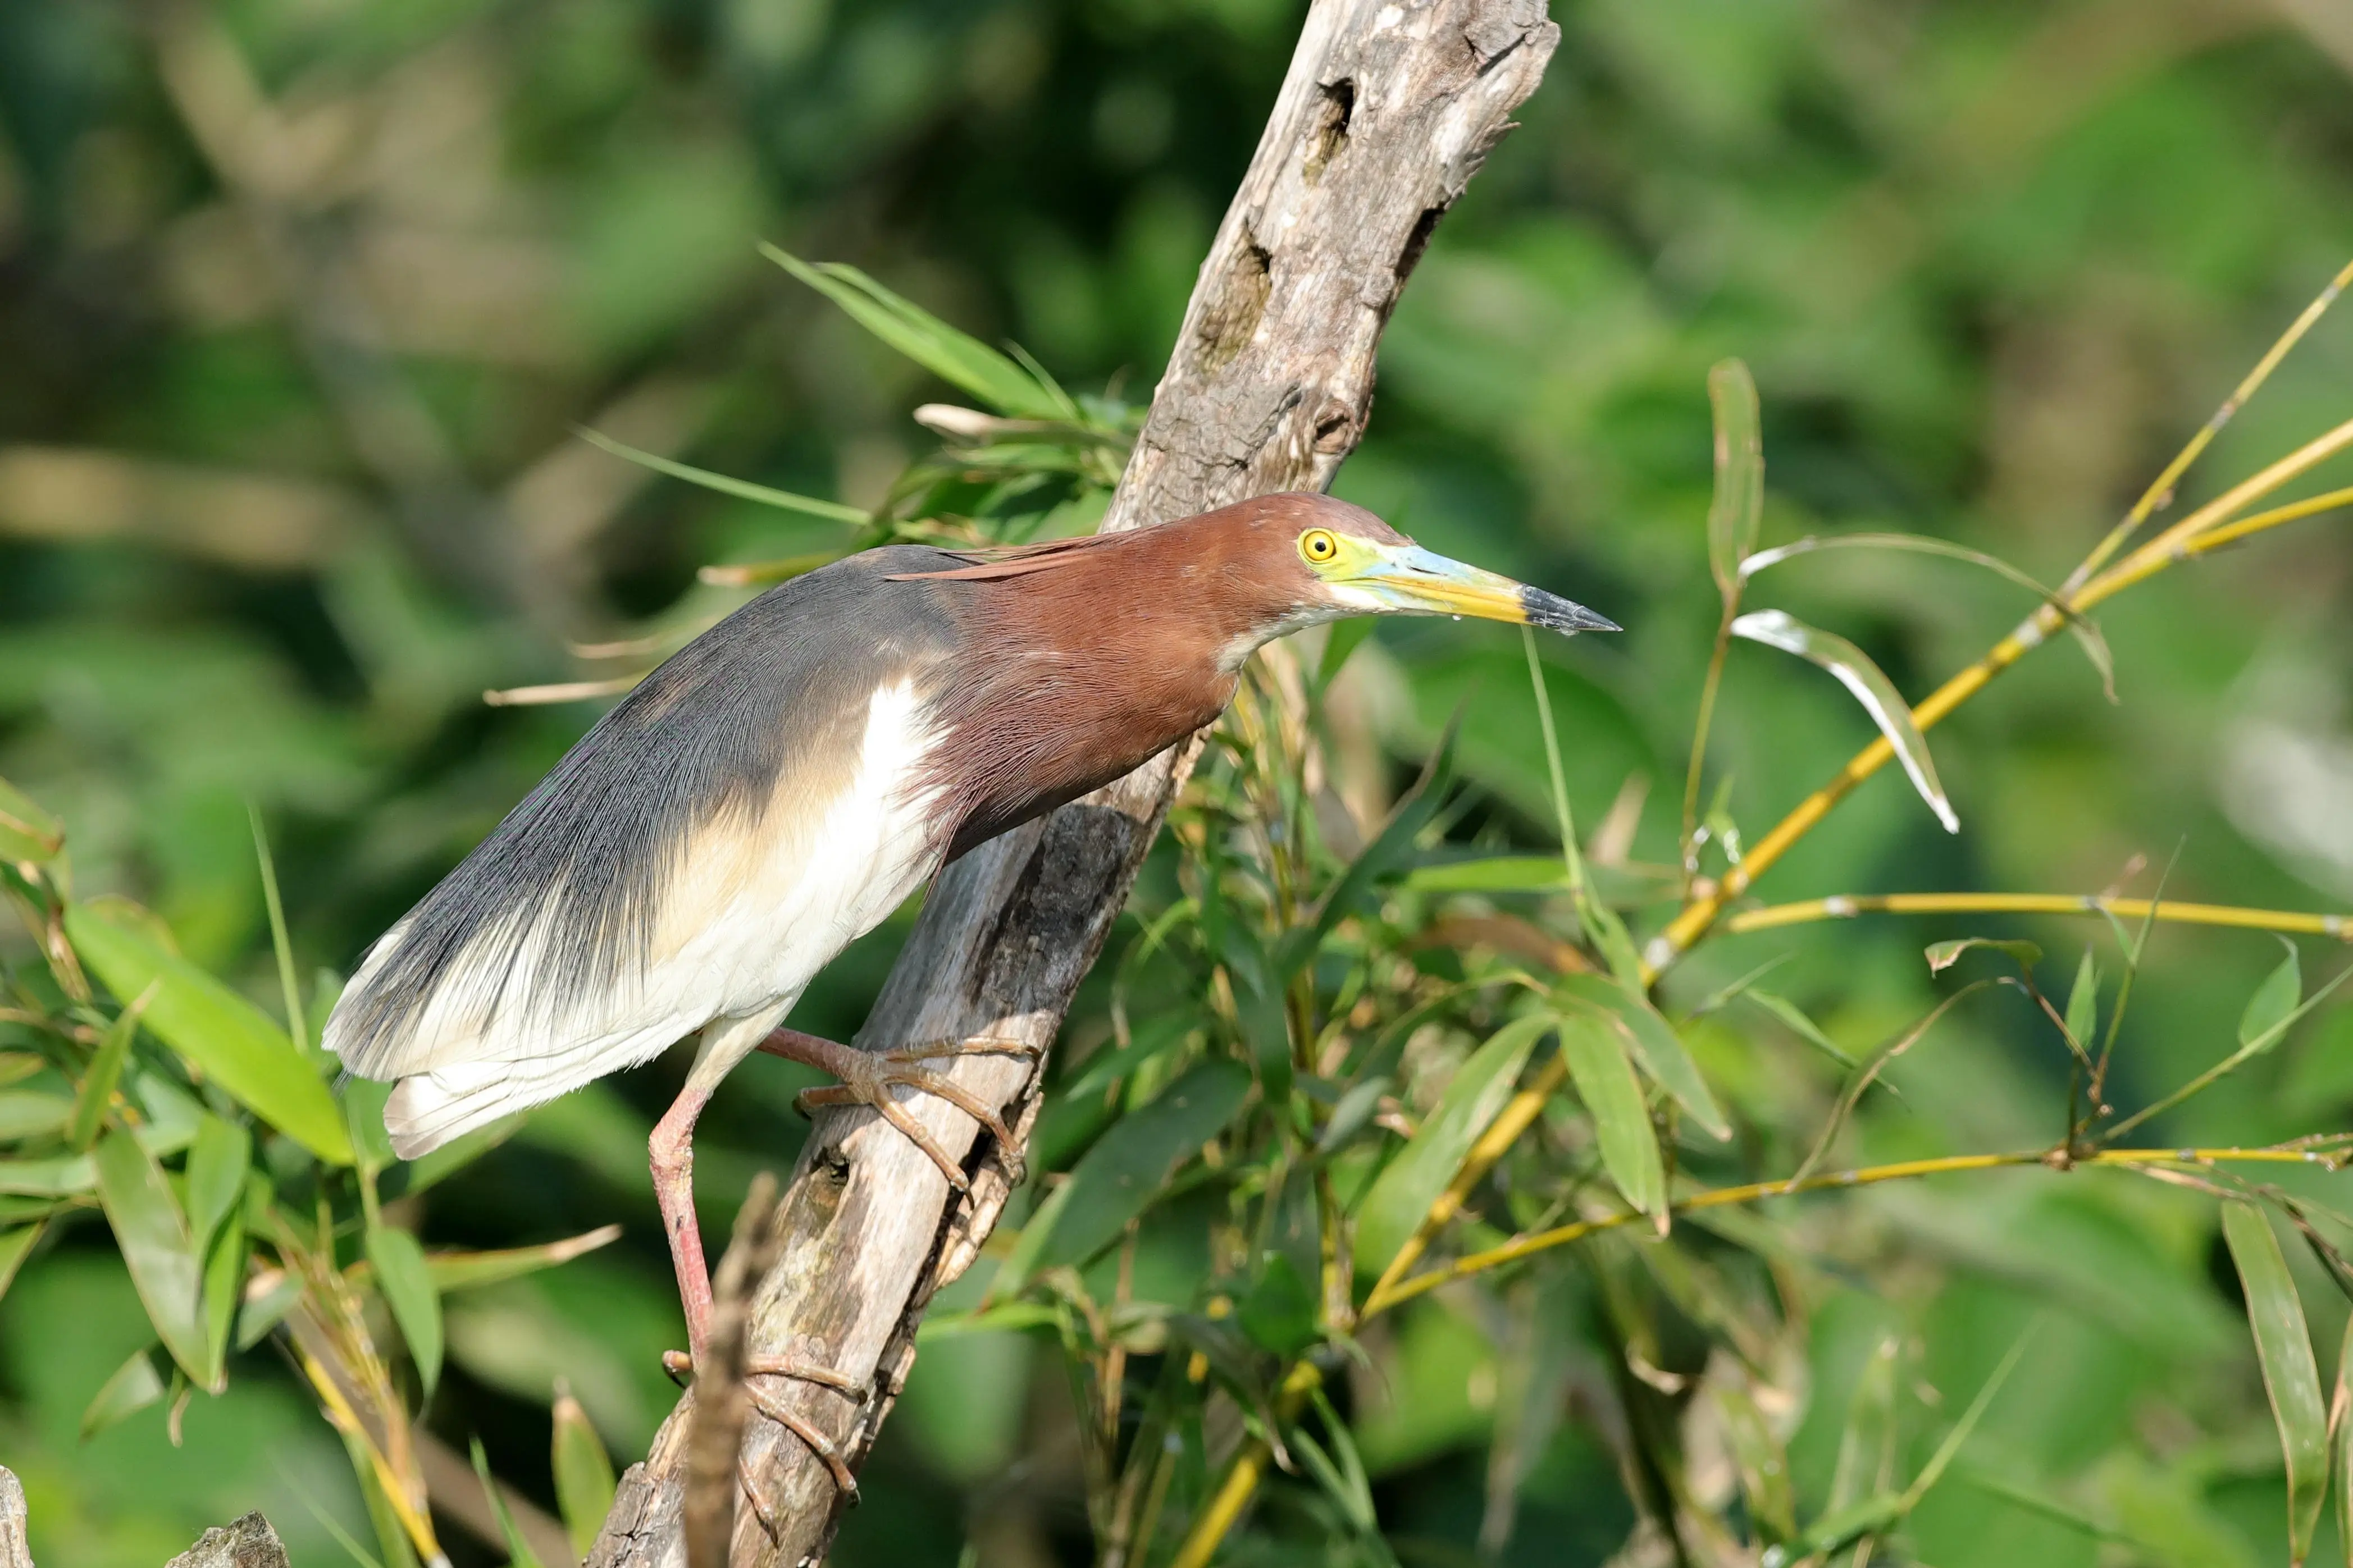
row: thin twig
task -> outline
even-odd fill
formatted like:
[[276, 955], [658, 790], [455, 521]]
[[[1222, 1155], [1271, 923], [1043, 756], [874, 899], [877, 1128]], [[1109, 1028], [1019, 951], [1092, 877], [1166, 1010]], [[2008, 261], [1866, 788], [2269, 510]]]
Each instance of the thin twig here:
[[754, 1180], [735, 1221], [731, 1241], [713, 1279], [713, 1304], [705, 1364], [695, 1365], [693, 1419], [687, 1452], [683, 1529], [689, 1568], [726, 1568], [733, 1527], [739, 1453], [750, 1399], [744, 1382], [745, 1330], [754, 1296], [776, 1262], [780, 1247], [772, 1224], [779, 1190], [775, 1176], [763, 1171]]

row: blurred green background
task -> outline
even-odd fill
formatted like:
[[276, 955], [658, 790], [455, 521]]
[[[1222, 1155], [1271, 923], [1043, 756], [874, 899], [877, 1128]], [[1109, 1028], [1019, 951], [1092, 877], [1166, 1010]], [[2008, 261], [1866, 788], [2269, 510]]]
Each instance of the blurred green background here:
[[[252, 0], [219, 5], [0, 5], [0, 772], [67, 820], [79, 891], [128, 890], [165, 915], [190, 956], [276, 994], [247, 803], [269, 825], [302, 963], [344, 971], [586, 729], [596, 706], [485, 707], [484, 689], [613, 673], [566, 650], [718, 613], [744, 594], [696, 585], [698, 564], [835, 546], [848, 532], [660, 480], [576, 441], [576, 424], [729, 474], [869, 506], [931, 441], [907, 414], [943, 391], [755, 256], [756, 238], [855, 265], [983, 338], [1018, 340], [1073, 388], [1145, 397], [1283, 70], [1303, 8], [1263, 0]], [[1764, 396], [1768, 544], [1825, 529], [1901, 529], [1962, 540], [2057, 582], [2353, 248], [2353, 12], [2335, 0], [2088, 0], [1964, 5], [1855, 0], [1577, 0], [1546, 83], [1437, 239], [1389, 329], [1372, 430], [1336, 487], [1439, 549], [1571, 594], [1630, 628], [1549, 654], [1581, 821], [1647, 777], [1638, 848], [1665, 859], [1716, 601], [1704, 565], [1711, 362], [1746, 357]], [[2032, 660], [1933, 737], [1964, 831], [1947, 838], [1897, 776], [1878, 777], [1767, 881], [1766, 897], [1958, 889], [2091, 891], [2178, 852], [2168, 895], [2302, 910], [2353, 907], [2353, 541], [2322, 519], [2158, 581], [2106, 611], [2122, 704], [2070, 648]], [[1863, 1351], [1891, 1323], [1919, 1338], [1926, 1375], [1970, 1387], [2035, 1310], [2050, 1323], [1989, 1428], [2025, 1473], [2160, 1518], [2182, 1563], [2282, 1562], [2277, 1451], [2207, 1203], [2032, 1173], [1884, 1192], [1787, 1219], [1845, 1275], [1813, 1308], [1815, 1409], [1793, 1458], [1823, 1470]], [[155, 1411], [79, 1445], [81, 1410], [147, 1329], [102, 1226], [40, 1253], [0, 1302], [0, 1455], [31, 1490], [37, 1555], [55, 1567], [163, 1561], [207, 1523], [264, 1507], [303, 1563], [341, 1560], [318, 1515], [358, 1525], [349, 1471], [303, 1389], [265, 1349], [169, 1443]], [[422, 1203], [428, 1243], [518, 1246], [622, 1221], [625, 1240], [554, 1273], [449, 1302], [451, 1363], [429, 1424], [544, 1500], [549, 1394], [565, 1379], [625, 1461], [670, 1406], [657, 1353], [680, 1335], [641, 1142], [684, 1064], [659, 1063], [563, 1107]], [[838, 1550], [843, 1564], [1083, 1562], [1067, 1390], [1028, 1341], [974, 1335], [926, 1350]], [[1466, 702], [1463, 766], [1505, 828], [1545, 841], [1546, 784], [1515, 640], [1450, 624], [1382, 627], [1356, 700], [1367, 747], [1404, 769]], [[1387, 1523], [1465, 1562], [1479, 1539], [1503, 1331], [1436, 1314], [1412, 1319], [1396, 1419], [1364, 1435]], [[1857, 639], [1915, 699], [2016, 622], [2031, 600], [1958, 564], [1855, 552], [1779, 568], [1751, 595]], [[1963, 931], [2031, 931], [2069, 972], [2094, 925], [1878, 919], [1723, 940], [1670, 984], [1690, 996], [1784, 952], [1777, 982], [1841, 1038], [1868, 1042], [1928, 997], [1920, 945]], [[2011, 1045], [1993, 1012], [1909, 1058], [1864, 1147], [1877, 1158], [2030, 1142], [2055, 1132], [2053, 1057]], [[1867, 719], [1820, 671], [1747, 646], [1733, 653], [1715, 753], [1752, 838], [1871, 736]], [[2121, 1092], [2145, 1099], [2216, 1058], [2278, 944], [2267, 935], [2162, 931], [2121, 1053]], [[1596, 1563], [1620, 1549], [1630, 1515], [1579, 1365], [1555, 1384], [1565, 1422], [1529, 1471], [1512, 1561]], [[2343, 1125], [2353, 1099], [2353, 1010], [2341, 1006], [2168, 1125], [2167, 1138], [2254, 1141]], [[2353, 321], [2328, 321], [2225, 434], [2188, 489], [2204, 497], [2347, 416]], [[738, 1074], [704, 1123], [702, 1196], [714, 1216], [799, 1143], [791, 1070], [763, 1058]], [[2084, 1564], [2119, 1549], [1956, 1483], [1915, 1521], [1926, 1562]], [[854, 949], [802, 1006], [809, 1028], [853, 1031], [893, 951], [895, 925]], [[1728, 1034], [1704, 1058], [1728, 1097], [1766, 1115], [1792, 1090]], [[2306, 1294], [2324, 1353], [2343, 1322], [2325, 1287]]]

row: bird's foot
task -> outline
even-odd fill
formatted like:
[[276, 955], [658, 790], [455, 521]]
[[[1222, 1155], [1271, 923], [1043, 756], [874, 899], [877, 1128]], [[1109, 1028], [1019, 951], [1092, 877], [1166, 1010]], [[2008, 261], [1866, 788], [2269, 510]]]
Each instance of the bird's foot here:
[[[865, 1389], [857, 1380], [831, 1369], [781, 1357], [747, 1357], [743, 1369], [745, 1398], [754, 1411], [794, 1434], [827, 1468], [838, 1489], [855, 1505], [860, 1496], [856, 1477], [829, 1440], [808, 1422], [789, 1410], [749, 1380], [758, 1377], [779, 1376], [816, 1384], [861, 1400]], [[673, 1350], [663, 1352], [662, 1363], [667, 1373], [682, 1384], [692, 1378], [695, 1365], [690, 1353]], [[739, 1462], [739, 1479], [771, 1536], [776, 1529], [762, 1508], [760, 1498]]]
[[927, 1155], [955, 1191], [969, 1190], [969, 1178], [890, 1091], [902, 1085], [935, 1096], [968, 1114], [996, 1139], [1009, 1180], [1018, 1184], [1023, 1173], [1018, 1142], [999, 1114], [962, 1085], [919, 1064], [944, 1058], [976, 1055], [1039, 1055], [1039, 1048], [1027, 1042], [992, 1037], [920, 1043], [871, 1053], [801, 1035], [779, 1043], [789, 1031], [779, 1031], [765, 1047], [833, 1074], [841, 1082], [804, 1091], [795, 1102], [804, 1115], [825, 1106], [864, 1105], [872, 1108]]

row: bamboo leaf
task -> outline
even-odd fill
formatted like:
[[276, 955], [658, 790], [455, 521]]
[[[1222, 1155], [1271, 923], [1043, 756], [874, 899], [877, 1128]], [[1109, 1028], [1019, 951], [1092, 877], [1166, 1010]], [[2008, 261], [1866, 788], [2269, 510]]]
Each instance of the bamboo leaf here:
[[5, 780], [0, 778], [0, 861], [40, 863], [55, 858], [64, 848], [63, 828], [57, 819]]
[[1710, 569], [1728, 603], [1736, 597], [1744, 574], [1743, 566], [1756, 542], [1761, 518], [1763, 473], [1757, 392], [1749, 369], [1738, 359], [1725, 359], [1711, 368], [1708, 382], [1714, 425], [1715, 488], [1708, 516]]
[[155, 994], [157, 985], [153, 983], [125, 1006], [109, 1026], [79, 1086], [65, 1141], [76, 1152], [86, 1152], [95, 1140], [112, 1099], [138, 1028], [140, 1018]]
[[1999, 557], [1939, 538], [1907, 533], [1867, 532], [1823, 537], [1809, 537], [1752, 555], [1740, 567], [1742, 582], [1768, 567], [1799, 555], [1825, 549], [1856, 547], [1886, 549], [1937, 555], [1981, 566], [2031, 592], [2057, 612], [2102, 680], [2105, 693], [2111, 702], [2116, 701], [2113, 655], [2097, 624], [2076, 611], [2034, 577]]
[[1862, 1059], [1841, 1092], [1807, 1158], [1788, 1179], [1791, 1184], [1801, 1181], [1817, 1168], [1828, 1153], [1839, 1131], [1862, 1095], [1888, 1064], [1912, 1047], [1943, 1016], [1966, 996], [1997, 981], [1987, 979], [1973, 982], [1939, 1002], [1936, 1007], [1906, 1029], [1879, 1045]]
[[470, 1444], [472, 1465], [501, 1535], [509, 1556], [509, 1568], [545, 1568], [514, 1521], [504, 1495], [490, 1468], [483, 1447], [479, 1437], [473, 1437]]
[[322, 1160], [334, 1164], [350, 1164], [354, 1154], [340, 1111], [325, 1084], [282, 1029], [250, 1003], [192, 963], [161, 948], [132, 921], [86, 902], [69, 907], [64, 924], [77, 952], [118, 997], [136, 997], [154, 988], [142, 1021], [150, 1031], [234, 1097]]
[[1419, 867], [1408, 873], [1400, 885], [1411, 891], [1429, 893], [1558, 891], [1567, 885], [1563, 861], [1559, 856], [1501, 856], [1443, 862]]
[[1622, 1026], [1642, 1070], [1674, 1100], [1696, 1122], [1719, 1141], [1729, 1140], [1732, 1131], [1680, 1036], [1647, 998], [1615, 980], [1596, 974], [1566, 975], [1556, 984], [1556, 993], [1607, 1011]]
[[1610, 1014], [1575, 1006], [1558, 1015], [1561, 1048], [1577, 1093], [1594, 1121], [1604, 1167], [1631, 1207], [1655, 1216], [1664, 1214], [1666, 1196], [1663, 1163], [1641, 1085], [1633, 1070], [1628, 1033]]
[[1888, 1335], [1875, 1347], [1866, 1362], [1849, 1403], [1847, 1421], [1841, 1436], [1829, 1502], [1831, 1510], [1845, 1508], [1862, 1499], [1886, 1491], [1893, 1485], [1898, 1445], [1896, 1393], [1900, 1342], [1894, 1335]]
[[434, 1289], [441, 1293], [484, 1287], [554, 1268], [604, 1247], [621, 1237], [622, 1226], [610, 1225], [563, 1240], [530, 1247], [479, 1252], [437, 1252], [425, 1254], [425, 1263]]
[[38, 1241], [46, 1227], [47, 1220], [38, 1220], [32, 1223], [0, 1231], [0, 1300], [5, 1300], [7, 1291], [26, 1258]]
[[2348, 1318], [2340, 1349], [2335, 1389], [2329, 1415], [2330, 1435], [2335, 1446], [2332, 1457], [2337, 1503], [2337, 1522], [2341, 1548], [2346, 1554], [2349, 1568], [2353, 1568], [2353, 1318]]
[[575, 1552], [585, 1558], [599, 1533], [616, 1495], [615, 1472], [607, 1452], [583, 1406], [560, 1380], [553, 1407], [552, 1468], [559, 1512]]
[[0, 1143], [14, 1143], [66, 1132], [76, 1110], [77, 1099], [40, 1090], [0, 1091]]
[[590, 428], [575, 427], [580, 438], [617, 457], [667, 476], [756, 503], [857, 527], [868, 523], [871, 515], [860, 508], [755, 484], [672, 460], [619, 441]]
[[938, 376], [991, 405], [1000, 413], [1023, 419], [1078, 419], [1082, 413], [1068, 395], [1008, 357], [895, 294], [855, 268], [837, 263], [810, 264], [772, 245], [762, 244], [761, 254], [830, 300], [875, 337]]
[[1760, 1544], [1787, 1542], [1797, 1535], [1795, 1495], [1786, 1454], [1753, 1397], [1746, 1388], [1717, 1378], [1709, 1382], [1708, 1392], [1717, 1406]]
[[1198, 1064], [1096, 1142], [1025, 1229], [1000, 1272], [997, 1291], [1016, 1290], [1039, 1272], [1082, 1261], [1111, 1242], [1157, 1197], [1174, 1168], [1226, 1127], [1240, 1109], [1251, 1087], [1251, 1074], [1238, 1062], [1220, 1059]]
[[225, 1379], [227, 1352], [241, 1303], [246, 1260], [243, 1202], [251, 1160], [251, 1137], [245, 1128], [207, 1112], [200, 1121], [187, 1158], [184, 1184], [191, 1236], [204, 1262], [201, 1295], [206, 1349], [206, 1372], [216, 1387]]
[[1787, 999], [1752, 985], [1744, 994], [1753, 1003], [1766, 1010], [1808, 1043], [1843, 1067], [1852, 1070], [1858, 1064], [1857, 1058], [1830, 1037], [1810, 1016]]
[[201, 1311], [200, 1256], [178, 1202], [156, 1161], [127, 1132], [113, 1130], [101, 1136], [90, 1155], [100, 1201], [136, 1290], [161, 1341], [182, 1369], [203, 1386], [216, 1391], [217, 1379], [209, 1374], [207, 1340]]
[[425, 1390], [428, 1396], [437, 1384], [444, 1352], [444, 1334], [439, 1299], [420, 1245], [409, 1231], [370, 1222], [365, 1232], [364, 1247], [377, 1289], [388, 1306], [416, 1363]]
[[1778, 610], [1763, 610], [1740, 616], [1732, 626], [1733, 635], [1799, 656], [1832, 673], [1862, 705], [1893, 749], [1915, 787], [1949, 833], [1958, 833], [1958, 822], [1943, 791], [1926, 742], [1906, 704], [1884, 673], [1854, 644], [1834, 634], [1812, 627]]
[[1980, 948], [2001, 952], [2012, 959], [2022, 971], [2030, 973], [2041, 961], [2042, 954], [2039, 946], [2030, 942], [1973, 937], [1938, 942], [1926, 948], [1926, 957], [1932, 974], [1939, 973], [1953, 965], [1968, 951]]
[[61, 1198], [77, 1196], [93, 1190], [97, 1180], [95, 1166], [89, 1154], [24, 1160], [0, 1160], [0, 1194], [40, 1198]]
[[1419, 1227], [1425, 1215], [1451, 1182], [1468, 1152], [1510, 1096], [1516, 1079], [1537, 1041], [1555, 1026], [1551, 1017], [1537, 1012], [1506, 1023], [1455, 1070], [1434, 1110], [1376, 1179], [1357, 1206], [1355, 1229], [1356, 1275], [1366, 1289]]
[[2285, 942], [2286, 954], [2249, 999], [2239, 1024], [2238, 1037], [2242, 1046], [2250, 1046], [2281, 1027], [2295, 1014], [2303, 993], [2297, 949]]
[[2098, 971], [2094, 951], [2086, 946], [2067, 999], [2064, 1014], [2066, 1030], [2079, 1049], [2088, 1051], [2098, 1028]]
[[1311, 962], [1334, 926], [1365, 902], [1381, 879], [1410, 856], [1417, 837], [1446, 802], [1461, 713], [1450, 721], [1417, 779], [1393, 809], [1381, 829], [1331, 885], [1311, 918], [1283, 933], [1273, 957], [1274, 973], [1266, 990], [1277, 994]]
[[2286, 1474], [2292, 1562], [2300, 1564], [2306, 1559], [2327, 1489], [2329, 1445], [2318, 1373], [2305, 1316], [2278, 1240], [2263, 1211], [2252, 1203], [2232, 1198], [2222, 1204], [2222, 1228], [2244, 1292], [2258, 1360], [2281, 1439]]
[[84, 1442], [165, 1397], [166, 1384], [153, 1364], [152, 1347], [143, 1347], [122, 1363], [103, 1384], [81, 1416], [79, 1435]]

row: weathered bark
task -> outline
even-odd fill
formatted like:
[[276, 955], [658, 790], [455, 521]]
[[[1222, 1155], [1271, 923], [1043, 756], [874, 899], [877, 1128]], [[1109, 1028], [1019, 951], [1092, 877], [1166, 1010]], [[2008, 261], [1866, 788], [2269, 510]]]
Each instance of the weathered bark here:
[[[1371, 402], [1376, 346], [1401, 289], [1432, 231], [1535, 86], [1558, 37], [1539, 0], [1318, 0], [1253, 161], [1203, 266], [1178, 342], [1103, 528], [1143, 527], [1271, 491], [1324, 488], [1361, 435]], [[781, 1260], [757, 1302], [749, 1352], [828, 1364], [865, 1384], [862, 1399], [814, 1384], [780, 1385], [778, 1396], [857, 1462], [871, 1446], [914, 1359], [914, 1334], [928, 1300], [976, 1258], [1008, 1193], [998, 1152], [983, 1152], [967, 1194], [954, 1194], [924, 1154], [868, 1110], [820, 1119], [780, 1209]], [[858, 1043], [866, 1047], [991, 1035], [1050, 1045], [1080, 981], [1098, 953], [1198, 745], [1182, 746], [1108, 788], [971, 853], [941, 878]], [[826, 1466], [774, 1422], [753, 1421], [743, 1453], [759, 1504], [738, 1510], [733, 1562], [766, 1565], [814, 1562], [830, 1543], [839, 1508]], [[595, 1568], [680, 1563], [685, 1406], [628, 1475], [589, 1563]], [[1025, 1140], [1036, 1115], [1042, 1062], [977, 1056], [955, 1061], [955, 1080], [994, 1104]], [[966, 1155], [976, 1140], [970, 1121], [934, 1099], [908, 1106], [951, 1154]]]
[[34, 1568], [27, 1537], [28, 1524], [26, 1500], [20, 1482], [9, 1470], [0, 1467], [0, 1568]]
[[290, 1568], [289, 1558], [281, 1542], [265, 1517], [256, 1510], [239, 1518], [227, 1526], [208, 1529], [193, 1547], [166, 1564], [164, 1568]]

